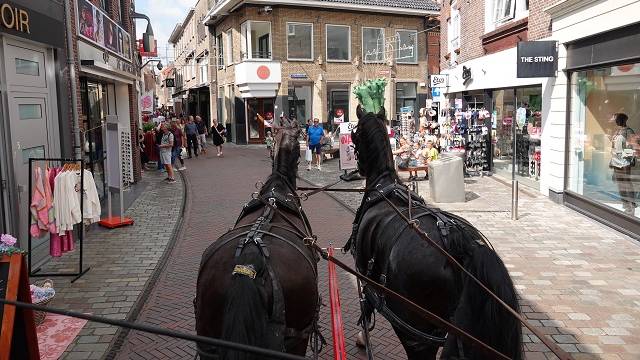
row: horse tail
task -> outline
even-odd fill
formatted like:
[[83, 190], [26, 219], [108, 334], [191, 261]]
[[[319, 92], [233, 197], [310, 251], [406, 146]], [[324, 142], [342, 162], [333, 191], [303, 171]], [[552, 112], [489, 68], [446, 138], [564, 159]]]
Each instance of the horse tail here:
[[[514, 360], [522, 360], [522, 330], [520, 321], [495, 300], [488, 295], [478, 284], [469, 277], [464, 276], [462, 293], [453, 317], [453, 323], [480, 340]], [[504, 264], [496, 252], [486, 246], [474, 246], [470, 257], [465, 263], [465, 268], [510, 307], [519, 313], [517, 295], [513, 283]], [[460, 350], [461, 345], [455, 336], [450, 336], [445, 345], [442, 358], [445, 359], [454, 354], [466, 349], [464, 355], [469, 359], [491, 359], [485, 351], [478, 349], [478, 345], [471, 345], [465, 344]]]
[[[222, 331], [222, 339], [228, 341], [259, 347], [266, 347], [268, 312], [259, 287], [260, 278], [266, 270], [266, 261], [256, 246], [247, 246], [237, 260], [230, 286], [227, 292], [224, 308]], [[261, 358], [255, 354], [220, 348], [221, 359], [228, 360], [257, 360]]]

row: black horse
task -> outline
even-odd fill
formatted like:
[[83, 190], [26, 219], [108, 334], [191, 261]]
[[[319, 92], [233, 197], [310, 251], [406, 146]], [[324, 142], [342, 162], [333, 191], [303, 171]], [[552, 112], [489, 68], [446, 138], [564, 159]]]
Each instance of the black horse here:
[[[298, 138], [300, 131], [299, 126], [295, 123], [277, 132], [278, 146], [271, 174], [253, 200], [244, 207], [233, 229], [223, 235], [206, 249], [202, 258], [197, 284], [197, 293], [194, 301], [197, 334], [300, 355], [305, 354], [310, 335], [315, 329], [319, 307], [319, 296], [317, 286], [317, 257], [304, 243], [305, 234], [310, 233], [309, 223], [295, 195], [297, 170], [300, 153]], [[247, 360], [260, 359], [257, 355], [197, 344], [203, 359]], [[277, 210], [265, 204], [273, 204]]]
[[[356, 216], [352, 235], [346, 248], [351, 250], [359, 270], [444, 319], [450, 321], [483, 342], [515, 360], [522, 359], [521, 323], [503, 308], [424, 239], [402, 219], [381, 194], [392, 202], [407, 216], [411, 211], [411, 218], [419, 220], [419, 227], [515, 311], [519, 309], [516, 292], [505, 266], [495, 251], [491, 249], [483, 235], [468, 222], [460, 217], [427, 205], [424, 200], [402, 186], [395, 169], [383, 110], [378, 114], [364, 113], [359, 106], [357, 113], [359, 122], [352, 136], [358, 158], [358, 167], [361, 174], [366, 177], [366, 192]], [[482, 351], [475, 345], [465, 342], [428, 322], [402, 304], [365, 286], [364, 291], [368, 305], [364, 315], [369, 319], [374, 309], [381, 313], [392, 325], [410, 359], [434, 359], [439, 347], [444, 346], [441, 359], [489, 359], [493, 357]], [[413, 206], [409, 211], [409, 200]]]

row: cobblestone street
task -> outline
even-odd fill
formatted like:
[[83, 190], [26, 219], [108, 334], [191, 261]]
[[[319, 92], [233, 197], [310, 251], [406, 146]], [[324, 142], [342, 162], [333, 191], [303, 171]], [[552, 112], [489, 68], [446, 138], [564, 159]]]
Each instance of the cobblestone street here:
[[[640, 293], [637, 288], [639, 277], [640, 248], [636, 242], [563, 206], [555, 204], [525, 188], [520, 193], [520, 221], [510, 221], [510, 188], [497, 177], [466, 178], [466, 203], [437, 204], [443, 208], [462, 215], [484, 232], [507, 264], [520, 295], [522, 310], [529, 319], [577, 359], [613, 359], [630, 360], [640, 358], [640, 339], [636, 331], [640, 324]], [[92, 269], [73, 285], [64, 280], [56, 282], [60, 294], [52, 305], [85, 312], [145, 323], [194, 333], [193, 301], [198, 267], [203, 250], [232, 225], [257, 182], [265, 178], [270, 171], [270, 164], [261, 147], [229, 145], [223, 159], [210, 154], [189, 161], [183, 178], [187, 193], [183, 194], [181, 184], [164, 184], [153, 171], [145, 176], [146, 190], [132, 205], [127, 214], [137, 219], [134, 226], [110, 231], [94, 228], [88, 233], [86, 262]], [[189, 359], [195, 356], [195, 345], [189, 342], [151, 335], [135, 331], [129, 332], [100, 324], [88, 323], [65, 354], [65, 359]], [[343, 246], [361, 196], [356, 193], [342, 193], [337, 197], [318, 193], [302, 203], [322, 246]], [[364, 352], [354, 345], [359, 307], [354, 279], [338, 269], [348, 354], [350, 358], [365, 359]], [[404, 352], [388, 323], [379, 315], [372, 339], [375, 356], [381, 359], [405, 359]], [[332, 359], [328, 293], [327, 262], [319, 262], [319, 288], [323, 297], [320, 318], [321, 331], [330, 343], [321, 354], [322, 359]], [[340, 174], [337, 160], [328, 160], [321, 171], [309, 170], [301, 163], [299, 187], [311, 184], [322, 185], [335, 182]], [[543, 359], [552, 358], [540, 341], [525, 330], [526, 359]], [[418, 191], [429, 200], [428, 181], [420, 181]], [[362, 180], [335, 185], [339, 187], [361, 187]], [[351, 255], [340, 255], [346, 263], [352, 264]], [[184, 195], [187, 201], [181, 218], [180, 212]], [[66, 262], [50, 265], [65, 267]]]

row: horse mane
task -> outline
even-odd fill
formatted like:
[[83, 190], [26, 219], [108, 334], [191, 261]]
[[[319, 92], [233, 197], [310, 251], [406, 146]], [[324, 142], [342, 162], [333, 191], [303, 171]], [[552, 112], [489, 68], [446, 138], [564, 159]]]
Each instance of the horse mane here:
[[358, 157], [358, 166], [362, 175], [372, 179], [387, 171], [395, 181], [401, 182], [396, 172], [390, 142], [385, 123], [386, 119], [384, 113], [384, 108], [378, 115], [371, 112], [364, 114], [359, 106], [358, 111], [359, 120], [356, 131], [352, 133], [352, 140], [354, 143]]
[[274, 188], [283, 188], [283, 191], [288, 192], [293, 191], [287, 186], [282, 187], [282, 181], [283, 177], [295, 190], [296, 185], [296, 181], [300, 155], [300, 147], [298, 139], [300, 129], [296, 126], [288, 126], [280, 129], [276, 136], [276, 143], [278, 146], [273, 163], [271, 175], [266, 180], [260, 194], [270, 191]]

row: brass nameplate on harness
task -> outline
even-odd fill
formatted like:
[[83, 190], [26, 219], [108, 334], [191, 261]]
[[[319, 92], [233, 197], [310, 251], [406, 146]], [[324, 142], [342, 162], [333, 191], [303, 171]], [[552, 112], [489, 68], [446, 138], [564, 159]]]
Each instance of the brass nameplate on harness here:
[[254, 280], [257, 274], [252, 265], [235, 265], [232, 275], [238, 274], [246, 276]]

